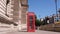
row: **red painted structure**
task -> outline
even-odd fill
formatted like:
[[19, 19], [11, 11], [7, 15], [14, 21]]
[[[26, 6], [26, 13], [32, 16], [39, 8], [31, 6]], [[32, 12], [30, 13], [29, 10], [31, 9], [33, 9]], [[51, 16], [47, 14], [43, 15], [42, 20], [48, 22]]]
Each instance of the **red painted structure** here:
[[32, 12], [28, 12], [27, 15], [27, 31], [30, 32], [35, 32], [35, 14]]

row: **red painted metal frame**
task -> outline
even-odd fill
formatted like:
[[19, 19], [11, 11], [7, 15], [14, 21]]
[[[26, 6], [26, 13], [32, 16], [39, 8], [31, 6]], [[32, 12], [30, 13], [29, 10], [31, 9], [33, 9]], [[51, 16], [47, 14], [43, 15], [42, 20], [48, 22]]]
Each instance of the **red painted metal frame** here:
[[[27, 15], [27, 31], [30, 32], [35, 32], [35, 14], [31, 12], [30, 11]], [[30, 25], [29, 18], [29, 16], [32, 16], [33, 18], [32, 28], [33, 27], [31, 30], [29, 26]]]

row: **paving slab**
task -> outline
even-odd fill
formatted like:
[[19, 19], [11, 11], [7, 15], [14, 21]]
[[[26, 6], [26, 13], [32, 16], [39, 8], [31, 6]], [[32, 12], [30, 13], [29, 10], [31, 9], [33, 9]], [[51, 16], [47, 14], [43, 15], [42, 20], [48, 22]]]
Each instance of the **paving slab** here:
[[28, 32], [22, 31], [24, 32], [19, 31], [21, 32], [17, 31], [13, 32], [8, 32], [4, 34], [60, 34], [60, 32], [54, 32], [48, 31], [36, 30], [36, 32]]

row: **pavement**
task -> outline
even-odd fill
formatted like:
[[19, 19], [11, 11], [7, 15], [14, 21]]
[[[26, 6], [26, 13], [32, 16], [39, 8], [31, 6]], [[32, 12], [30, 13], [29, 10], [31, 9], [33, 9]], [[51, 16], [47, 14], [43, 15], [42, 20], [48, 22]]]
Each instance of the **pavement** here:
[[47, 31], [37, 30], [34, 32], [30, 32], [22, 31], [24, 32], [19, 31], [15, 31], [5, 32], [1, 32], [0, 34], [60, 34], [60, 32], [55, 32]]
[[34, 32], [27, 32], [23, 30], [24, 31], [19, 31], [18, 28], [14, 27], [16, 28], [9, 28], [3, 27], [5, 28], [1, 27], [0, 28], [0, 34], [60, 34], [60, 32], [55, 32], [49, 31], [37, 30]]

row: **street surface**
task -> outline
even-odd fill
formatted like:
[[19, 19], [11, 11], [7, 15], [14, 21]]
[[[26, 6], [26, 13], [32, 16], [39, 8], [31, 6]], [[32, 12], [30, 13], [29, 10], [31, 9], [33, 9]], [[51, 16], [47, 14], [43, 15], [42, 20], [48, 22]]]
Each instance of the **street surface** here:
[[36, 30], [36, 32], [24, 32], [14, 31], [10, 32], [12, 31], [8, 32], [0, 32], [0, 34], [60, 34], [60, 32], [54, 32], [48, 31]]

